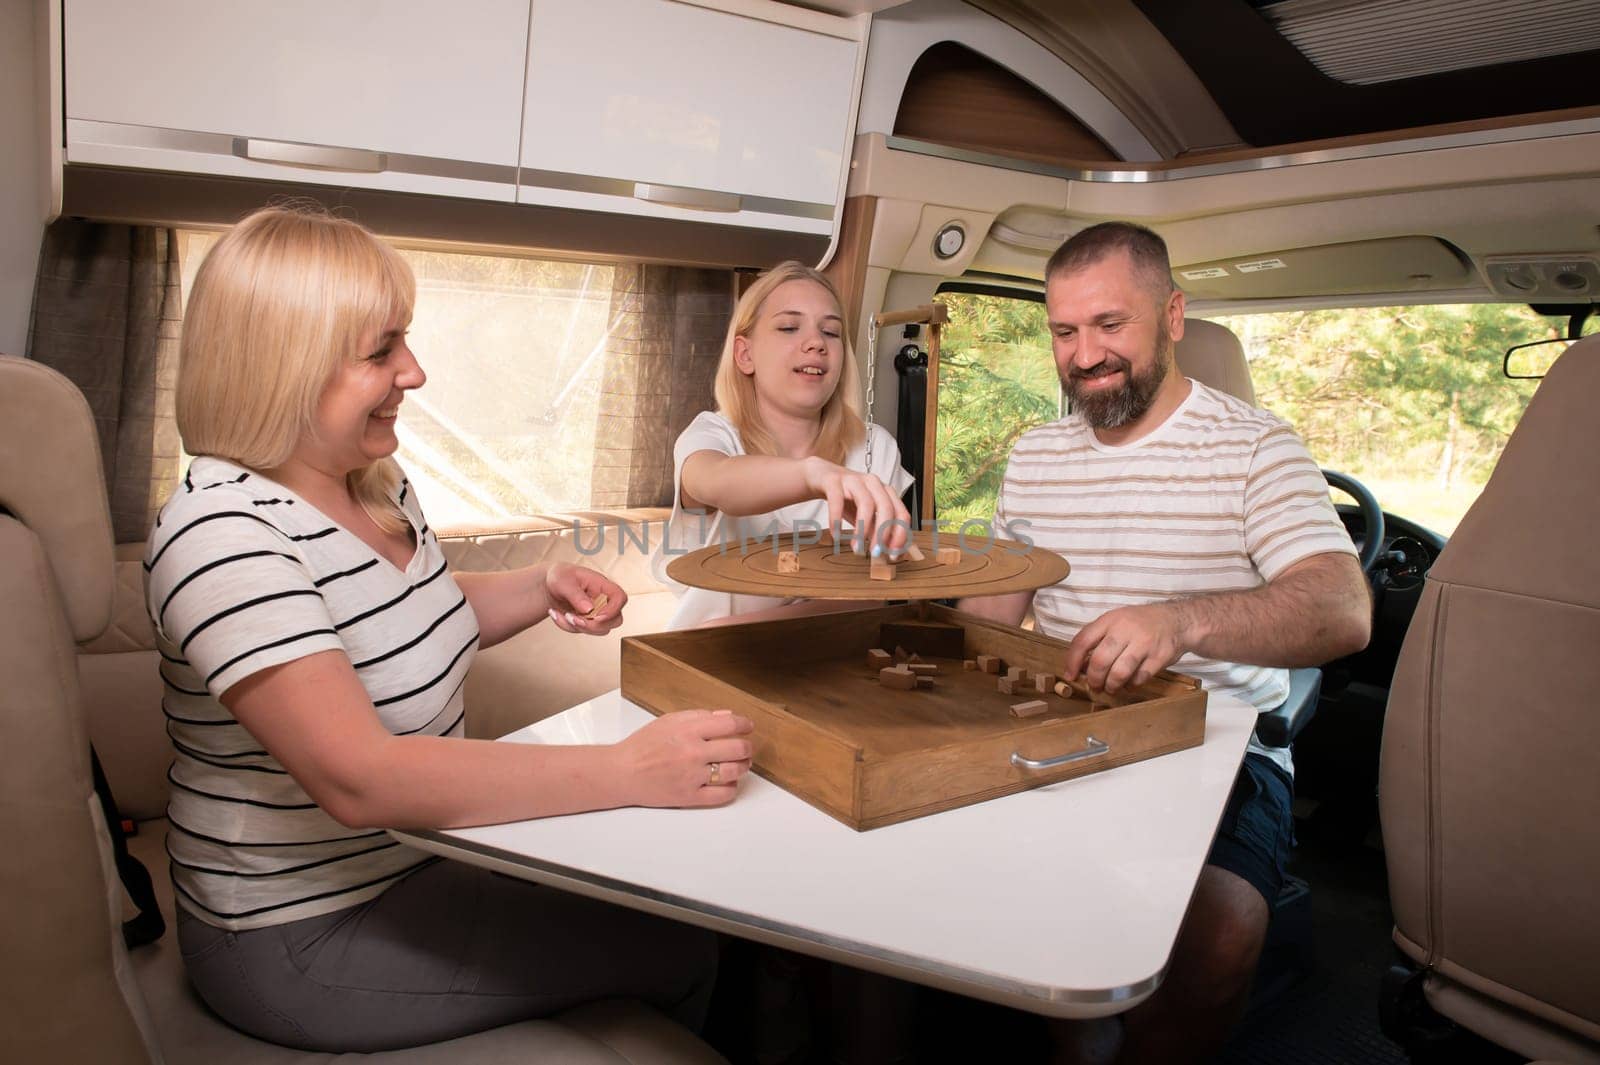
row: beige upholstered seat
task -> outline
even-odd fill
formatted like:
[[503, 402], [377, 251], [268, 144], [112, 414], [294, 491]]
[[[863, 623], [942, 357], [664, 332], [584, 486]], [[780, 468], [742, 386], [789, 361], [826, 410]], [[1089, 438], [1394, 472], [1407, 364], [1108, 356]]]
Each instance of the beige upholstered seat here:
[[1399, 948], [1422, 968], [1423, 994], [1437, 1012], [1520, 1054], [1571, 1062], [1600, 1060], [1600, 772], [1596, 764], [1600, 741], [1600, 452], [1600, 337], [1570, 347], [1541, 384], [1489, 482], [1433, 567], [1401, 652], [1387, 709], [1380, 772], [1380, 812]]
[[1247, 361], [1240, 340], [1226, 327], [1202, 319], [1186, 318], [1184, 336], [1174, 345], [1177, 369], [1186, 376], [1253, 405], [1256, 401]]
[[[121, 941], [121, 893], [90, 775], [89, 742], [78, 686], [76, 645], [105, 630], [111, 613], [114, 551], [93, 421], [82, 395], [59, 375], [34, 363], [0, 356], [0, 508], [0, 629], [0, 913], [0, 1062], [151, 1065], [158, 1062], [287, 1065], [333, 1058], [286, 1049], [240, 1035], [210, 1014], [186, 985], [173, 932], [130, 955]], [[686, 1030], [639, 1003], [605, 1002], [427, 1047], [366, 1056], [382, 1062], [522, 1063], [540, 1061], [590, 1063], [702, 1063], [722, 1060]], [[133, 844], [152, 872], [170, 922], [173, 902], [161, 847], [164, 823], [146, 823]]]

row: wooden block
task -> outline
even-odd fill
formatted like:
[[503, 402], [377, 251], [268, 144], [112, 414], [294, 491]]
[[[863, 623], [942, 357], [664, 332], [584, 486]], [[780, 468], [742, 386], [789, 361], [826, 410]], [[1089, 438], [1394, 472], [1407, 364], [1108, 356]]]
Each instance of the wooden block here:
[[1047, 673], [1037, 673], [1034, 677], [1036, 691], [1041, 694], [1050, 692], [1053, 688], [1056, 682], [1055, 676]]
[[902, 645], [896, 645], [894, 649], [894, 658], [899, 662], [904, 662], [909, 660], [910, 654]]
[[798, 553], [790, 551], [780, 551], [778, 557], [778, 573], [783, 574], [798, 574], [800, 570], [800, 563]]
[[1035, 716], [1048, 711], [1048, 706], [1043, 700], [1032, 700], [1027, 702], [1011, 705], [1010, 712], [1012, 716], [1020, 718]]
[[1015, 683], [1020, 683], [1024, 684], [1028, 682], [1028, 674], [1022, 667], [1009, 667], [1006, 672], [1006, 677]]
[[920, 655], [916, 652], [912, 650], [907, 660], [910, 663], [919, 663], [923, 661]]
[[592, 601], [591, 608], [588, 613], [584, 615], [584, 619], [591, 620], [596, 618], [606, 606], [609, 601], [608, 593], [602, 592], [596, 595]]
[[879, 558], [871, 559], [869, 574], [870, 579], [876, 581], [893, 581], [895, 577], [896, 566], [885, 558]]
[[1015, 694], [1015, 690], [1017, 686], [1016, 682], [1010, 677], [1000, 677], [997, 681], [998, 692], [1007, 695]]
[[900, 645], [928, 657], [957, 659], [965, 657], [965, 631], [959, 626], [946, 623], [909, 620], [898, 622], [886, 622], [881, 625], [878, 643], [882, 646], [889, 647]]
[[879, 670], [879, 684], [885, 687], [898, 690], [914, 690], [917, 685], [917, 675], [909, 671], [896, 667]]
[[867, 651], [867, 664], [869, 668], [883, 669], [892, 667], [894, 663], [893, 657], [886, 651], [880, 648], [872, 648]]
[[1000, 661], [996, 656], [979, 654], [975, 660], [978, 669], [985, 673], [994, 674], [999, 674]]
[[973, 659], [965, 659], [963, 662], [963, 669], [966, 671], [977, 671], [977, 662]]
[[1071, 685], [1068, 682], [1062, 681], [1055, 684], [1053, 687], [1054, 693], [1063, 698], [1070, 699], [1075, 698], [1076, 695]]
[[924, 675], [916, 675], [916, 683], [918, 688], [933, 688], [935, 684], [933, 677]]
[[925, 555], [919, 548], [914, 541], [908, 541], [906, 547], [905, 553], [909, 560], [919, 562], [925, 560]]
[[962, 559], [962, 553], [960, 548], [938, 548], [936, 556], [936, 562], [940, 565], [959, 565]]
[[924, 675], [933, 675], [939, 672], [937, 664], [932, 663], [910, 662], [904, 667], [915, 674]]

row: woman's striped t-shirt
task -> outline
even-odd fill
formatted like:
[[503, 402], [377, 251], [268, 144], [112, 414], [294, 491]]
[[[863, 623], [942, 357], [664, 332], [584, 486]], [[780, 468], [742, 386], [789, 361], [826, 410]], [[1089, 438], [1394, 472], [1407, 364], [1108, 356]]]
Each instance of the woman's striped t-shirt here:
[[[1071, 416], [1025, 433], [1014, 446], [997, 504], [996, 524], [1066, 557], [1072, 568], [1067, 580], [1036, 592], [1033, 607], [1040, 632], [1066, 640], [1110, 609], [1193, 596], [1258, 588], [1300, 560], [1328, 552], [1356, 554], [1352, 542], [1332, 505], [1326, 481], [1294, 431], [1279, 418], [1195, 381], [1190, 394], [1162, 426], [1129, 445], [1103, 445], [1080, 416]], [[1279, 706], [1288, 693], [1288, 670], [1220, 661], [1186, 653], [1170, 668], [1200, 679], [1207, 689], [1229, 694], [1266, 711]], [[1288, 749], [1263, 748], [1252, 737], [1251, 748], [1292, 772]]]
[[215, 458], [198, 458], [156, 521], [145, 560], [147, 605], [157, 634], [167, 730], [173, 744], [168, 852], [179, 902], [206, 922], [233, 930], [266, 926], [331, 912], [369, 899], [429, 859], [377, 830], [351, 830], [324, 813], [219, 701], [229, 687], [265, 668], [325, 650], [341, 650], [349, 657], [385, 728], [395, 734], [462, 735], [464, 681], [478, 644], [477, 618], [449, 573], [436, 536], [429, 530], [407, 481], [395, 491], [418, 546], [404, 573], [292, 492], [254, 472]]

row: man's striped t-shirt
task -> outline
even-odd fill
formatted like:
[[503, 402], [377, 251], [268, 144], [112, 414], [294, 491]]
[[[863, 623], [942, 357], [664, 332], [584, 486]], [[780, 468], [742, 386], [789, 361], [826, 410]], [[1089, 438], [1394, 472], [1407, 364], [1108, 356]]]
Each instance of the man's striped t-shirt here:
[[478, 620], [452, 577], [407, 481], [395, 491], [418, 547], [404, 572], [289, 490], [230, 462], [199, 457], [156, 521], [146, 555], [146, 598], [157, 636], [167, 729], [176, 753], [171, 767], [168, 850], [178, 899], [207, 923], [235, 930], [283, 923], [345, 908], [372, 897], [429, 859], [377, 830], [349, 830], [327, 815], [219, 702], [228, 688], [262, 669], [322, 651], [341, 650], [349, 657], [385, 728], [396, 734], [462, 735], [463, 683], [478, 644]]
[[[1280, 418], [1193, 381], [1190, 394], [1164, 424], [1138, 440], [1120, 447], [1102, 444], [1081, 417], [1073, 415], [1023, 434], [1013, 449], [997, 503], [996, 524], [1063, 555], [1072, 567], [1067, 580], [1036, 592], [1033, 607], [1040, 632], [1065, 640], [1106, 612], [1121, 607], [1259, 587], [1299, 561], [1328, 551], [1355, 555], [1353, 544], [1334, 510], [1324, 478], [1294, 431]], [[1206, 688], [1233, 696], [1262, 710], [1276, 709], [1288, 693], [1288, 670], [1225, 662], [1185, 653], [1169, 668], [1199, 678]], [[1263, 748], [1252, 737], [1251, 747], [1292, 772], [1288, 750]]]

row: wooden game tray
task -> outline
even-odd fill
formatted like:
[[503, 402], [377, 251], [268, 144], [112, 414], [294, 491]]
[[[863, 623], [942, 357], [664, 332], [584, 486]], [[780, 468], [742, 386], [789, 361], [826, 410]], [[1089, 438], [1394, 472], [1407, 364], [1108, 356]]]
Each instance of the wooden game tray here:
[[[822, 542], [796, 545], [792, 537], [714, 545], [677, 557], [667, 567], [667, 576], [685, 585], [739, 594], [836, 599], [925, 599], [995, 595], [1032, 590], [1061, 582], [1069, 574], [1068, 562], [1057, 553], [1012, 540], [977, 536], [962, 539], [956, 532], [924, 530], [912, 534], [925, 557], [919, 561], [908, 559], [894, 564], [895, 578], [889, 582], [869, 579], [870, 559], [824, 537]], [[801, 572], [788, 574], [779, 572], [779, 550], [796, 553]], [[937, 561], [936, 548], [962, 548], [960, 562], [946, 566]]]
[[[871, 829], [1198, 745], [1204, 738], [1206, 695], [1193, 678], [1165, 672], [1127, 696], [1138, 701], [1112, 708], [1031, 690], [1000, 694], [995, 675], [963, 670], [963, 659], [990, 654], [1030, 672], [1059, 673], [1066, 643], [925, 602], [857, 611], [625, 638], [622, 642], [622, 695], [657, 714], [692, 708], [729, 708], [754, 720], [756, 729], [755, 771], [857, 830]], [[882, 686], [866, 655], [887, 638], [939, 667], [932, 690], [899, 691]], [[1045, 699], [1048, 712], [1020, 720], [1009, 713], [1012, 704]]]

